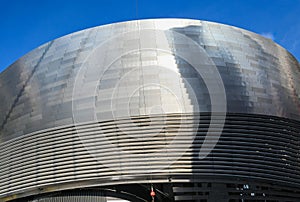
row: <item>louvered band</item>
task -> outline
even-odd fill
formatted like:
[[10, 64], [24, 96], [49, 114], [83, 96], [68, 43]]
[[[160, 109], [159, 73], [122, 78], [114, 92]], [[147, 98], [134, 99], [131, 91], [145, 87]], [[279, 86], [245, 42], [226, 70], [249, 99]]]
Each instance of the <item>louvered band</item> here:
[[[210, 121], [210, 114], [175, 114], [147, 117], [135, 117], [129, 120], [119, 120], [62, 127], [35, 132], [6, 142], [1, 145], [0, 168], [0, 197], [4, 200], [21, 197], [25, 195], [82, 187], [101, 186], [141, 183], [160, 182], [168, 182], [170, 178], [174, 182], [181, 182], [187, 179], [211, 176], [215, 179], [225, 177], [231, 179], [246, 179], [285, 184], [292, 187], [300, 187], [300, 179], [299, 154], [300, 144], [299, 140], [300, 126], [298, 121], [270, 116], [243, 114], [227, 114], [226, 121], [221, 137], [212, 152], [205, 159], [199, 159], [199, 152], [201, 147], [207, 147], [209, 143], [203, 144]], [[136, 123], [135, 127], [130, 128], [128, 123], [133, 121]], [[184, 116], [185, 122], [181, 121]], [[157, 150], [165, 151], [158, 153]], [[214, 134], [210, 134], [212, 139]]]

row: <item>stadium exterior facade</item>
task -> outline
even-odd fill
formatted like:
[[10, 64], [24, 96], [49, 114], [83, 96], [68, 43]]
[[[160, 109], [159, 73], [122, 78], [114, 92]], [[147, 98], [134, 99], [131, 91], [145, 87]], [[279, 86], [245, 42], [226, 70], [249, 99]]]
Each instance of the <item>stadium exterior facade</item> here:
[[156, 194], [155, 201], [245, 202], [256, 201], [267, 202], [300, 201], [300, 65], [292, 55], [271, 40], [245, 30], [221, 24], [196, 20], [178, 19], [157, 19], [117, 23], [84, 30], [54, 40], [41, 46], [22, 57], [0, 74], [0, 201], [62, 201], [76, 201], [80, 202], [105, 201], [107, 195], [134, 201], [150, 201], [151, 186]]

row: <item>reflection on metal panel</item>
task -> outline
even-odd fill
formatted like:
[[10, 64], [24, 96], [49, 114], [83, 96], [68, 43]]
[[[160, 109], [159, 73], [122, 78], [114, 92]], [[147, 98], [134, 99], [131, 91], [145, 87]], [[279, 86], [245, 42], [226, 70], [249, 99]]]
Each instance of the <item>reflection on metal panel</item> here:
[[[189, 49], [184, 40], [168, 36], [169, 53], [159, 50], [139, 50], [139, 44], [146, 40], [160, 40], [152, 36], [147, 36], [143, 39], [138, 35], [127, 36], [112, 49], [100, 46], [113, 36], [122, 36], [128, 32], [135, 32], [143, 28], [152, 29], [162, 29], [186, 36], [195, 41], [206, 53], [210, 57], [220, 74], [226, 91], [227, 107], [228, 112], [264, 114], [300, 120], [299, 82], [299, 63], [285, 50], [273, 42], [256, 34], [241, 29], [219, 24], [193, 20], [143, 20], [120, 23], [98, 27], [74, 33], [53, 41], [51, 47], [45, 52], [47, 45], [40, 47], [26, 55], [12, 65], [0, 75], [1, 109], [0, 113], [1, 129], [1, 140], [8, 140], [35, 131], [73, 123], [72, 116], [72, 99], [75, 80], [78, 71], [87, 63], [103, 69], [99, 61], [121, 52], [125, 49], [138, 48], [135, 52], [124, 53], [113, 62], [99, 80], [99, 87], [91, 101], [82, 93], [81, 107], [83, 111], [94, 110], [99, 119], [111, 119], [113, 109], [114, 115], [123, 116], [128, 107], [122, 100], [131, 97], [129, 109], [132, 115], [142, 115], [164, 110], [168, 112], [181, 112], [177, 105], [182, 105], [190, 113], [189, 107], [195, 107], [195, 103], [191, 98], [191, 90], [195, 95], [198, 109], [193, 112], [205, 112], [210, 111], [210, 100], [207, 94], [206, 83], [195, 75], [195, 70], [188, 62], [176, 55], [181, 52], [188, 51], [192, 58], [200, 57], [193, 54], [193, 49]], [[95, 51], [104, 54], [96, 57], [90, 57]], [[90, 75], [86, 75], [85, 83], [94, 78]], [[138, 87], [148, 84], [154, 84], [147, 89]], [[95, 110], [84, 104], [95, 104]], [[34, 76], [29, 76], [35, 66]], [[117, 100], [110, 101], [111, 96], [115, 96]], [[151, 109], [158, 105], [161, 109]], [[112, 90], [118, 88], [118, 93]], [[189, 85], [194, 88], [189, 90]]]

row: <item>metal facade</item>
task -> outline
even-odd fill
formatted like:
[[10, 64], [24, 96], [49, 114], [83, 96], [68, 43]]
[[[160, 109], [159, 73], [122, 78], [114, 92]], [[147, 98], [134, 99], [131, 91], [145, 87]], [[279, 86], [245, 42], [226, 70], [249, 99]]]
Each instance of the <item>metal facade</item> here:
[[290, 53], [271, 40], [245, 30], [226, 25], [198, 20], [174, 19], [157, 19], [124, 22], [91, 28], [64, 36], [41, 46], [22, 57], [0, 74], [0, 201], [20, 200], [24, 197], [80, 188], [101, 187], [141, 184], [172, 184], [172, 201], [237, 201], [241, 200], [300, 201], [300, 173], [300, 64]]

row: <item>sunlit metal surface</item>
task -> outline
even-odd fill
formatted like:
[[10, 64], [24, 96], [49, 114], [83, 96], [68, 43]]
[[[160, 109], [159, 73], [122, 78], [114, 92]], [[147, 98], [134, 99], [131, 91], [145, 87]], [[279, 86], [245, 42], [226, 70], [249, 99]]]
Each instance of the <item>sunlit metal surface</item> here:
[[[176, 183], [190, 182], [205, 183], [226, 181], [228, 190], [228, 184], [243, 180], [259, 183], [274, 184], [279, 186], [299, 189], [300, 185], [299, 153], [300, 149], [300, 66], [297, 60], [283, 48], [270, 40], [251, 32], [230, 26], [197, 20], [171, 19], [158, 19], [117, 23], [88, 29], [65, 36], [45, 44], [22, 57], [0, 74], [0, 202], [31, 195], [67, 189], [141, 183], [174, 183], [174, 200], [209, 199], [209, 194], [194, 199], [192, 190], [190, 196], [181, 196], [181, 184]], [[295, 201], [300, 200], [300, 194], [295, 194], [288, 200]], [[285, 194], [276, 197], [269, 193], [269, 200], [278, 197], [287, 198]], [[237, 193], [237, 199], [242, 196]]]

